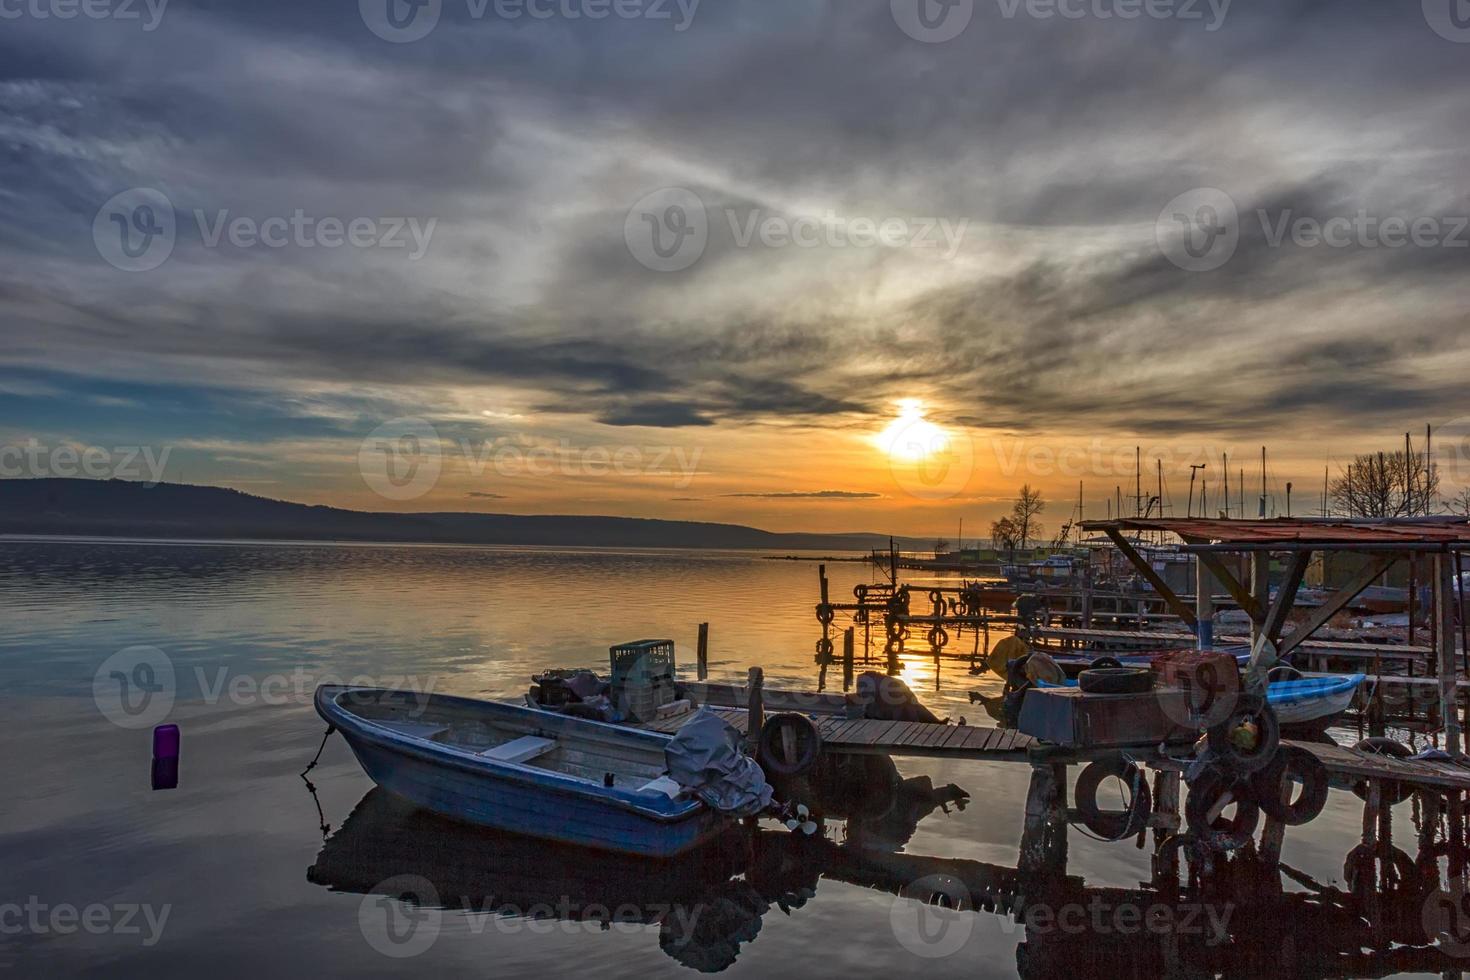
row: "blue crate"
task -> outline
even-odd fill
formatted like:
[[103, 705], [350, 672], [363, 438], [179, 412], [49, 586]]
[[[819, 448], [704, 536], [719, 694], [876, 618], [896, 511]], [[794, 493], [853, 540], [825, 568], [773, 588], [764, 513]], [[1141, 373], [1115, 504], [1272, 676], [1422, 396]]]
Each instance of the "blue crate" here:
[[673, 640], [660, 639], [656, 640], [642, 640], [610, 647], [611, 682], [615, 685], [626, 683], [647, 684], [662, 678], [673, 679], [675, 670], [675, 649]]

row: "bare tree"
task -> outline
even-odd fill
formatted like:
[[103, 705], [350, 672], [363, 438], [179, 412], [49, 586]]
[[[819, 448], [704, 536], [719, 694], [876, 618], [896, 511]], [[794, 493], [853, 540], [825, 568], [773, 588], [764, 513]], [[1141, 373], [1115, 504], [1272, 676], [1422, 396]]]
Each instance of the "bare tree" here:
[[1011, 518], [1017, 529], [1020, 549], [1027, 549], [1031, 537], [1041, 537], [1043, 526], [1036, 518], [1045, 508], [1045, 503], [1039, 490], [1034, 490], [1026, 483], [1021, 489], [1013, 506]]
[[1330, 491], [1336, 510], [1351, 517], [1387, 518], [1416, 516], [1429, 513], [1438, 494], [1439, 478], [1437, 470], [1430, 467], [1422, 454], [1405, 450], [1395, 452], [1359, 455], [1330, 483]]
[[950, 551], [951, 545], [950, 541], [946, 538], [940, 537], [935, 540], [933, 548], [936, 557], [942, 554], [946, 554]]
[[1458, 495], [1447, 502], [1447, 505], [1450, 513], [1461, 516], [1470, 517], [1470, 487], [1461, 490]]
[[991, 537], [993, 546], [998, 550], [1002, 550], [1013, 553], [1018, 544], [1020, 531], [1018, 526], [1011, 517], [1007, 516], [992, 523], [991, 528]]

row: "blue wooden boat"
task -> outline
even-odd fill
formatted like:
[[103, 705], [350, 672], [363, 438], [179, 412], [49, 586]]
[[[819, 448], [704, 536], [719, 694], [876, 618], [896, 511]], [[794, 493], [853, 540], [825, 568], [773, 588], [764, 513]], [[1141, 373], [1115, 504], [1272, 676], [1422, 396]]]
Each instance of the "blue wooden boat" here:
[[[1297, 726], [1304, 725], [1319, 726], [1329, 723], [1348, 709], [1356, 692], [1367, 676], [1363, 674], [1302, 677], [1298, 679], [1274, 681], [1267, 686], [1267, 702], [1274, 707], [1279, 724]], [[1067, 680], [1064, 685], [1056, 685], [1041, 681], [1039, 687], [1065, 686], [1074, 687], [1079, 683], [1075, 680]]]
[[341, 732], [369, 777], [379, 786], [429, 811], [463, 822], [601, 850], [659, 858], [671, 857], [713, 838], [725, 827], [724, 818], [697, 799], [683, 797], [665, 775], [664, 750], [671, 737], [497, 702], [393, 690], [322, 685], [314, 696], [318, 713]]

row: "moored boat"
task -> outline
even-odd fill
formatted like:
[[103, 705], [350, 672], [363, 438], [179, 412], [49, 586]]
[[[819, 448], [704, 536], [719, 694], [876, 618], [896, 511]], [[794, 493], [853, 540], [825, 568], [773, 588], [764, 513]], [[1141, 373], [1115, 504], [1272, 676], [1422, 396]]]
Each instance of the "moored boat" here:
[[441, 816], [469, 823], [590, 848], [660, 858], [676, 855], [715, 837], [725, 826], [724, 818], [701, 801], [684, 796], [664, 774], [668, 736], [496, 702], [394, 690], [323, 685], [316, 690], [317, 713], [341, 732], [367, 774], [379, 786]]

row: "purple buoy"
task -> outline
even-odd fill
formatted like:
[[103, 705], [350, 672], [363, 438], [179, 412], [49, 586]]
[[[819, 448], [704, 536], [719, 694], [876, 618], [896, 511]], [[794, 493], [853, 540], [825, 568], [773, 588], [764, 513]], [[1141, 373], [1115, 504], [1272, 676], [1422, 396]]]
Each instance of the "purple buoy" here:
[[181, 742], [181, 733], [177, 724], [168, 724], [155, 727], [153, 735], [152, 788], [157, 790], [177, 788], [179, 776], [179, 761]]

